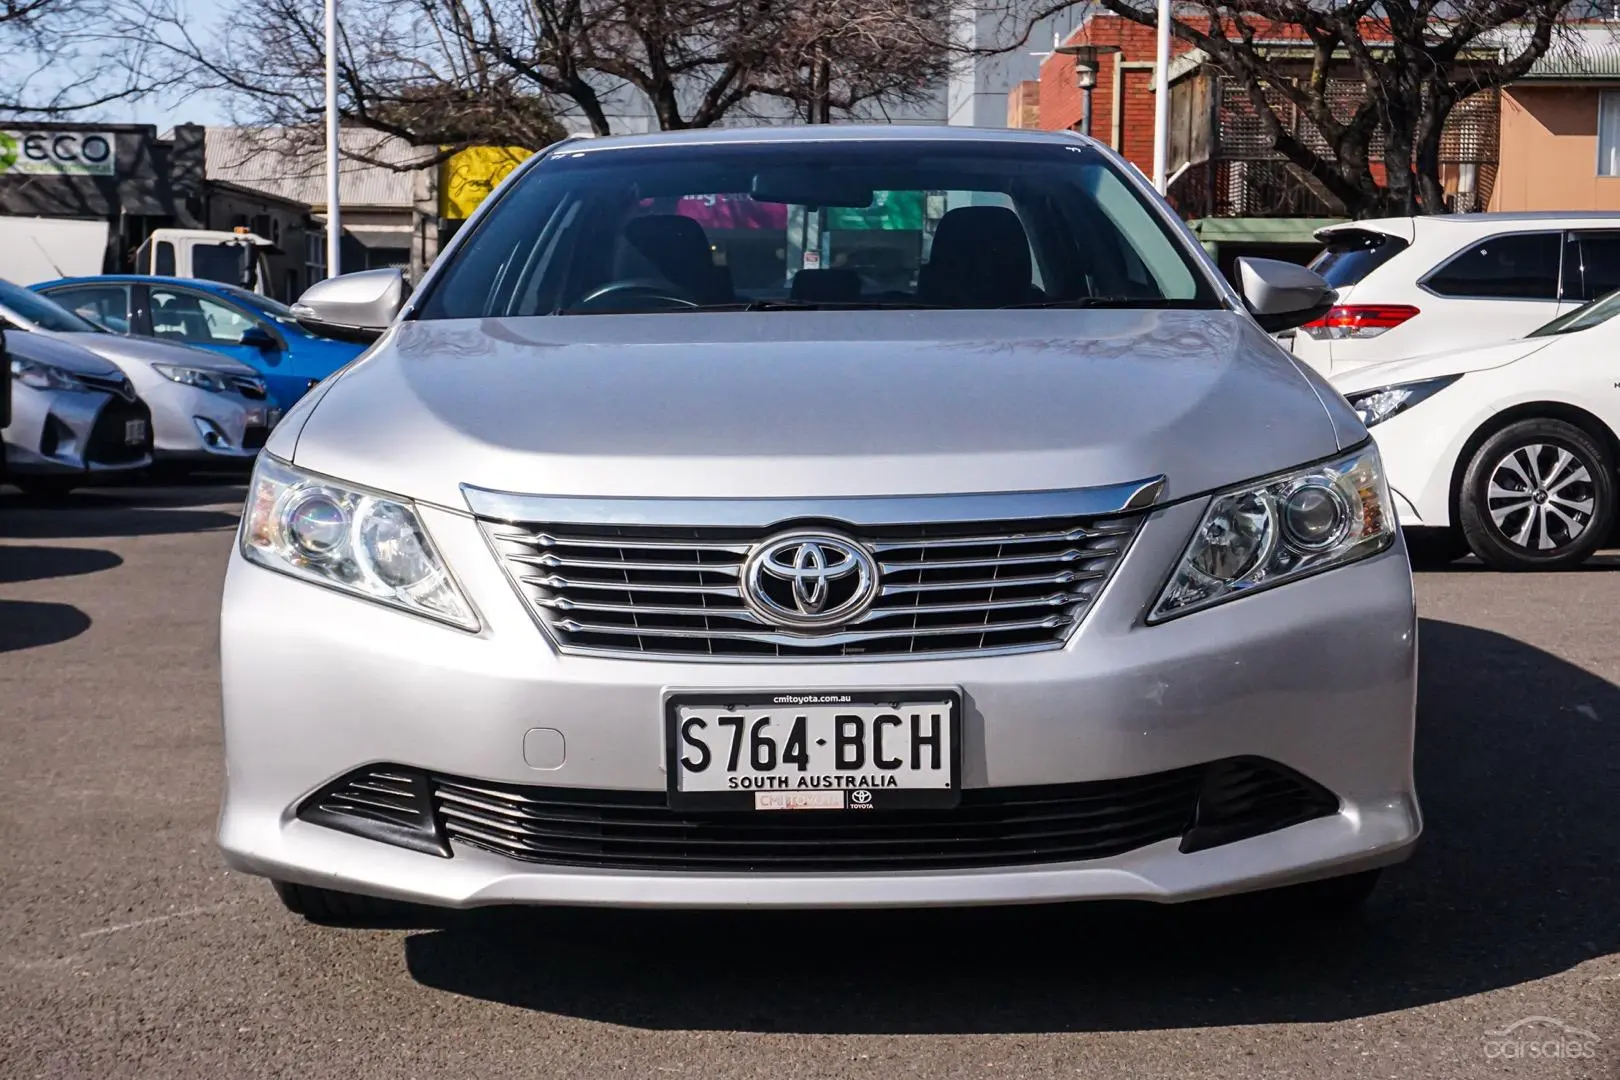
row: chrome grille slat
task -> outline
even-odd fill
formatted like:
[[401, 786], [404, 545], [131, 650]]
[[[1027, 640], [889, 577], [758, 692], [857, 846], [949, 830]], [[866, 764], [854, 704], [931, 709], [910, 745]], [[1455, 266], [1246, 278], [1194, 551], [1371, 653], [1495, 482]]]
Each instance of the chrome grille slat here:
[[641, 582], [630, 585], [623, 581], [596, 581], [562, 578], [559, 574], [546, 578], [520, 575], [519, 580], [524, 583], [554, 589], [627, 590], [666, 593], [684, 593], [728, 596], [741, 599], [737, 585], [727, 586]]
[[887, 542], [868, 545], [874, 552], [880, 554], [888, 552], [919, 548], [940, 549], [996, 545], [1048, 543], [1070, 543], [1096, 538], [1129, 535], [1131, 529], [1127, 527], [1112, 527], [1104, 529], [1083, 529], [1077, 527], [1073, 529], [1023, 534], [1009, 534], [1005, 536], [987, 535], [952, 538]]
[[[765, 527], [726, 525], [563, 524], [505, 519], [480, 521], [487, 537], [532, 613], [562, 651], [631, 657], [774, 661], [963, 656], [1060, 648], [1083, 618], [1138, 529], [1140, 514], [1123, 513], [1100, 517], [962, 521], [852, 527], [833, 518], [788, 519]], [[786, 630], [773, 625], [743, 601], [743, 571], [755, 546], [784, 532], [803, 528], [845, 535], [874, 553], [878, 576], [873, 605], [855, 619], [824, 630]]]
[[544, 555], [508, 555], [513, 561], [550, 568], [595, 569], [621, 571], [670, 572], [707, 572], [726, 573], [734, 576], [741, 571], [741, 563], [670, 562], [590, 559], [548, 553]]
[[905, 584], [883, 584], [880, 595], [888, 595], [959, 590], [1009, 588], [1032, 586], [1049, 586], [1103, 580], [1109, 575], [1103, 571], [1065, 571], [1044, 575], [1030, 575], [1008, 578], [993, 577], [985, 579], [952, 580]]
[[714, 551], [742, 555], [747, 553], [751, 545], [747, 543], [732, 543], [694, 539], [648, 540], [618, 537], [584, 537], [559, 535], [548, 533], [508, 533], [495, 534], [495, 539], [514, 541], [548, 549], [555, 547], [615, 548], [627, 550], [677, 550]]
[[995, 558], [974, 558], [880, 562], [880, 571], [885, 574], [917, 570], [975, 569], [986, 566], [1003, 567], [1037, 565], [1047, 563], [1070, 563], [1084, 561], [1102, 556], [1075, 549], [1046, 554], [999, 556]]

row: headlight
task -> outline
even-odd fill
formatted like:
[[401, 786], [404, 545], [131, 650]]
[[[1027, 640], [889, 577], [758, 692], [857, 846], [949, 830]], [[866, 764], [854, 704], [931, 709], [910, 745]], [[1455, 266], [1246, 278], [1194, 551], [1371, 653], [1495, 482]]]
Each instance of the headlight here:
[[1256, 590], [1373, 555], [1391, 545], [1396, 525], [1377, 450], [1371, 445], [1340, 459], [1219, 493], [1214, 497], [1175, 572], [1150, 615], [1149, 622], [1163, 621]]
[[37, 389], [48, 390], [83, 391], [89, 388], [69, 371], [48, 364], [14, 357], [11, 361], [11, 376], [24, 385]]
[[1370, 427], [1382, 422], [1419, 403], [1458, 380], [1462, 375], [1449, 375], [1435, 378], [1352, 393], [1347, 396], [1350, 404], [1360, 417], [1364, 425]]
[[230, 388], [225, 378], [216, 372], [205, 369], [155, 363], [151, 366], [159, 373], [172, 381], [213, 392], [225, 392]]
[[243, 556], [259, 565], [475, 631], [480, 622], [439, 557], [410, 503], [305, 473], [262, 453], [253, 474], [241, 535]]

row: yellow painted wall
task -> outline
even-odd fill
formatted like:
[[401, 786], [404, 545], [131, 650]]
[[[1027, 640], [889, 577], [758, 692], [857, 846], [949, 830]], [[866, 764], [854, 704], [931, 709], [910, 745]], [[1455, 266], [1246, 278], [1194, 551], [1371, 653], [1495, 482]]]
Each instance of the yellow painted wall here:
[[531, 151], [522, 148], [472, 147], [459, 152], [443, 163], [440, 176], [440, 217], [447, 219], [465, 219], [516, 166], [531, 155]]
[[1597, 135], [1599, 86], [1553, 87], [1519, 85], [1502, 91], [1500, 165], [1487, 209], [1494, 211], [1551, 210], [1620, 210], [1620, 177], [1597, 176]]

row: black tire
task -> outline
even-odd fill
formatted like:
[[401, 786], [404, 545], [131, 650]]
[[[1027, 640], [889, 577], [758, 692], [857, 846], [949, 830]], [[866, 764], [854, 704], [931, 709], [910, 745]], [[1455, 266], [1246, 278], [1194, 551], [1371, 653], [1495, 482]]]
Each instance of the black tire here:
[[1382, 870], [1374, 869], [1277, 889], [1260, 895], [1260, 899], [1270, 909], [1282, 914], [1315, 918], [1342, 916], [1356, 912], [1369, 900], [1380, 879]]
[[64, 498], [83, 485], [83, 481], [77, 478], [46, 476], [21, 476], [11, 478], [10, 482], [29, 497], [40, 500], [55, 500]]
[[1470, 549], [1460, 529], [1446, 528], [1414, 528], [1404, 530], [1404, 537], [1410, 558], [1414, 565], [1429, 564], [1448, 564], [1468, 554]]
[[[1503, 571], [1560, 570], [1578, 566], [1606, 540], [1615, 519], [1615, 466], [1607, 449], [1583, 429], [1555, 419], [1527, 419], [1510, 424], [1485, 440], [1469, 461], [1458, 494], [1459, 520], [1469, 548], [1487, 565]], [[1525, 499], [1514, 499], [1522, 491]]]
[[360, 926], [396, 922], [411, 910], [408, 905], [381, 898], [274, 880], [272, 884], [281, 901], [288, 910], [313, 922], [322, 924]]

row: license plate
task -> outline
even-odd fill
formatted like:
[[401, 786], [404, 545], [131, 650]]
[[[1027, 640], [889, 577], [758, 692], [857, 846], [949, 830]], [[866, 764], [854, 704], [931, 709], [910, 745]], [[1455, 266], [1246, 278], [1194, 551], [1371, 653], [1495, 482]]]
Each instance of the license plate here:
[[666, 700], [668, 791], [671, 806], [721, 810], [858, 810], [955, 806], [960, 794], [960, 692], [953, 690], [919, 690], [893, 693], [827, 691], [670, 694]]
[[143, 445], [147, 437], [147, 425], [145, 419], [132, 419], [125, 422], [125, 441], [128, 446]]

